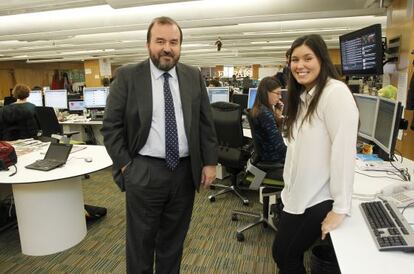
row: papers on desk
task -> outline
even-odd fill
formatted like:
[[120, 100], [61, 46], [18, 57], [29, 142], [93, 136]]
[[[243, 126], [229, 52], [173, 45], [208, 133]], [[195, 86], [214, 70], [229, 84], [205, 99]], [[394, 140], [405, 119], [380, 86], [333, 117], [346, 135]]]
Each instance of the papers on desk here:
[[392, 165], [389, 161], [385, 161], [380, 158], [375, 154], [357, 154], [356, 165], [356, 166], [359, 170], [366, 171], [396, 171], [396, 167], [397, 169], [401, 168], [401, 167], [400, 163], [394, 161]]
[[45, 147], [47, 147], [49, 143], [44, 143], [38, 140], [34, 140], [33, 138], [28, 138], [30, 139], [21, 139], [14, 141], [7, 141], [11, 144], [12, 144], [15, 149], [17, 156], [21, 156], [28, 153], [35, 151], [40, 150]]

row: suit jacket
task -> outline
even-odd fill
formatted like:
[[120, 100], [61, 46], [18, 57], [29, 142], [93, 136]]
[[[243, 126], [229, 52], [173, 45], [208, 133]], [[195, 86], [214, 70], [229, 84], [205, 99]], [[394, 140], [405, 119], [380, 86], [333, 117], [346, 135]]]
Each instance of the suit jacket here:
[[[113, 176], [120, 189], [125, 192], [124, 179], [120, 169], [134, 158], [145, 144], [149, 134], [152, 118], [152, 89], [149, 59], [138, 64], [124, 66], [118, 69], [116, 78], [111, 85], [103, 121], [102, 133], [107, 151], [113, 161]], [[207, 92], [201, 73], [195, 68], [177, 62], [176, 69], [179, 83], [180, 95], [183, 111], [185, 132], [188, 141], [194, 186], [198, 191], [201, 178], [201, 170], [204, 165], [217, 165], [217, 140]]]

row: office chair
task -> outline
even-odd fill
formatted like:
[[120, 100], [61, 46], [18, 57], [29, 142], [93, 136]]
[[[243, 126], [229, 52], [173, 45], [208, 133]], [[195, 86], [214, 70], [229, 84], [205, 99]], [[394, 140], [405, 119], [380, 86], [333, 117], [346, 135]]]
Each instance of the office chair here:
[[79, 131], [63, 132], [63, 128], [59, 123], [57, 117], [53, 108], [51, 107], [35, 107], [35, 114], [36, 118], [39, 128], [42, 132], [41, 136], [46, 137], [52, 137], [56, 136], [57, 137], [62, 136], [70, 139], [72, 135], [81, 133]]
[[218, 162], [230, 173], [231, 179], [231, 185], [213, 184], [211, 188], [221, 188], [221, 190], [213, 194], [208, 197], [211, 202], [215, 201], [216, 197], [225, 193], [230, 192], [236, 195], [242, 200], [244, 205], [248, 205], [249, 200], [241, 195], [238, 186], [238, 177], [241, 175], [245, 175], [244, 171], [246, 166], [247, 161], [251, 153], [250, 139], [243, 137], [243, 134], [241, 120], [241, 107], [237, 104], [225, 102], [216, 102], [211, 105], [214, 123], [217, 134], [218, 144]]
[[3, 140], [11, 141], [19, 139], [34, 138], [37, 136], [38, 128], [33, 112], [26, 108], [20, 104], [12, 104], [4, 107], [0, 109], [0, 139]]
[[248, 95], [246, 94], [242, 94], [234, 93], [232, 97], [232, 102], [237, 104], [240, 105], [242, 110], [248, 109], [247, 108], [248, 102]]
[[[236, 236], [238, 241], [244, 241], [245, 238], [243, 232], [257, 225], [261, 224], [265, 227], [270, 227], [276, 231], [277, 229], [275, 225], [269, 221], [269, 212], [270, 196], [279, 195], [284, 186], [283, 179], [283, 170], [284, 164], [276, 162], [261, 161], [261, 151], [256, 136], [257, 136], [254, 127], [249, 109], [247, 112], [247, 118], [250, 125], [251, 133], [253, 140], [254, 151], [252, 157], [248, 160], [246, 172], [250, 173], [255, 176], [251, 179], [251, 183], [248, 189], [255, 190], [260, 189], [260, 194], [263, 198], [262, 212], [259, 214], [242, 211], [234, 210], [232, 214], [232, 220], [237, 222], [239, 214], [241, 216], [253, 217], [254, 221], [240, 228], [238, 227]], [[280, 202], [280, 199], [276, 200]]]

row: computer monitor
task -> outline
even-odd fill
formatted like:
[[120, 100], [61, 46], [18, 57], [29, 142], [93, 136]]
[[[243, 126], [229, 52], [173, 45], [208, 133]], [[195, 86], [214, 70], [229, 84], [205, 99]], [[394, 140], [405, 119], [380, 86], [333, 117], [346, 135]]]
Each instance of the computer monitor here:
[[253, 107], [257, 92], [257, 88], [249, 88], [248, 97], [248, 103], [247, 108], [250, 109]]
[[67, 90], [65, 89], [60, 89], [58, 90], [46, 90], [44, 96], [45, 102], [45, 106], [47, 107], [51, 107], [61, 109], [66, 109], [68, 108], [67, 97]]
[[42, 91], [40, 90], [31, 90], [29, 96], [26, 100], [31, 103], [37, 106], [43, 106], [43, 100]]
[[70, 100], [68, 103], [68, 108], [70, 113], [83, 113], [83, 110], [85, 110], [85, 105], [83, 100]]
[[106, 104], [106, 100], [109, 92], [109, 88], [107, 87], [85, 87], [83, 90], [83, 95], [84, 103], [86, 108], [97, 108], [95, 109], [101, 108], [105, 108]]
[[210, 103], [213, 103], [221, 101], [222, 102], [229, 102], [229, 87], [208, 87], [207, 90]]
[[379, 98], [374, 96], [365, 95], [359, 94], [353, 94], [359, 111], [360, 127], [359, 125], [358, 135], [366, 139], [370, 140], [374, 140], [374, 134], [376, 125], [376, 121], [378, 109]]
[[381, 24], [375, 24], [353, 32], [339, 36], [340, 44], [340, 48], [342, 71], [342, 75], [354, 75], [358, 76], [377, 75], [383, 74], [383, 59], [382, 36]]
[[379, 102], [374, 136], [374, 142], [386, 153], [385, 157], [389, 156], [389, 159], [392, 159], [398, 134], [399, 127], [403, 108], [400, 102], [384, 98], [379, 98]]

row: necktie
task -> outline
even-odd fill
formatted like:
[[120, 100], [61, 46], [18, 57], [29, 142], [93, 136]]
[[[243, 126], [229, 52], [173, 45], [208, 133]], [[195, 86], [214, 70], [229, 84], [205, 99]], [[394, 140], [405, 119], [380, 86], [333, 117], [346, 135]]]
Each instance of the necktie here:
[[169, 80], [170, 74], [166, 72], [163, 74], [164, 78], [164, 83], [163, 87], [164, 93], [165, 118], [165, 150], [166, 156], [165, 158], [167, 167], [171, 170], [173, 170], [177, 167], [179, 160], [179, 147], [178, 140], [177, 127], [174, 108], [174, 104], [169, 84]]

